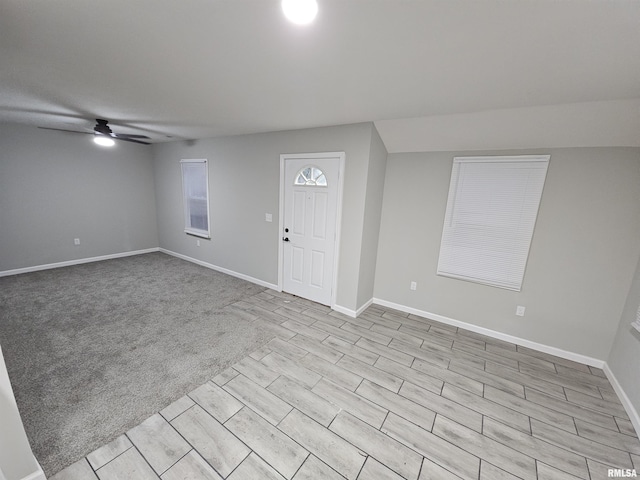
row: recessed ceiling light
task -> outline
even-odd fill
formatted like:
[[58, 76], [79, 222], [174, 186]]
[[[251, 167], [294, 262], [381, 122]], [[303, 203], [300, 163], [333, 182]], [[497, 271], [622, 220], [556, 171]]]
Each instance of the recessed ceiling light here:
[[316, 17], [318, 10], [318, 5], [316, 0], [282, 0], [282, 8], [285, 15], [291, 22], [302, 25], [310, 23]]
[[115, 141], [111, 138], [107, 136], [101, 135], [95, 135], [94, 138], [94, 142], [99, 145], [104, 146], [111, 146], [115, 145]]

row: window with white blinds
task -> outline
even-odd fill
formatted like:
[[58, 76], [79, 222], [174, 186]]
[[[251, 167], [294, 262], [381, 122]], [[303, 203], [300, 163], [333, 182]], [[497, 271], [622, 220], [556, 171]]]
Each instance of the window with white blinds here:
[[208, 164], [206, 159], [189, 159], [187, 160], [181, 160], [182, 177], [183, 187], [183, 196], [185, 223], [185, 232], [194, 235], [210, 239], [209, 219]]
[[528, 255], [544, 184], [550, 155], [539, 156], [528, 155], [522, 156], [478, 157], [458, 157], [454, 159], [437, 272], [440, 275], [517, 291], [521, 290]]

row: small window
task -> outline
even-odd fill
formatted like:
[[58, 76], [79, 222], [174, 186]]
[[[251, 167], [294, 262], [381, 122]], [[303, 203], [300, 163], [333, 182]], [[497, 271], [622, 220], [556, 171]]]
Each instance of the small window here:
[[294, 185], [317, 186], [327, 187], [327, 182], [325, 174], [321, 170], [316, 167], [310, 166], [306, 166], [298, 173], [295, 179]]
[[210, 239], [209, 220], [208, 164], [206, 159], [190, 159], [181, 161], [183, 192], [184, 211], [185, 219], [185, 231], [186, 233]]
[[450, 277], [517, 291], [521, 290], [528, 255], [547, 171], [549, 156], [529, 156], [491, 157], [458, 157], [454, 159], [438, 264], [437, 274]]

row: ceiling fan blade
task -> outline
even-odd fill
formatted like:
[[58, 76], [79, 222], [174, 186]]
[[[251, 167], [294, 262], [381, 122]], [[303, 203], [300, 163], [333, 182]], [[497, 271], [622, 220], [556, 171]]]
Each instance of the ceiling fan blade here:
[[124, 141], [141, 144], [146, 145], [150, 145], [150, 143], [130, 138], [124, 138], [119, 136], [115, 136], [111, 138], [113, 138], [116, 140], [120, 141]]
[[124, 139], [125, 138], [132, 138], [139, 139], [137, 138], [143, 139], [147, 139], [151, 138], [145, 135], [125, 134], [113, 134], [112, 136], [116, 138]]
[[43, 129], [50, 130], [66, 132], [70, 133], [87, 134], [94, 134], [94, 132], [88, 132], [76, 131], [72, 130], [62, 129], [47, 127], [38, 127], [39, 129]]

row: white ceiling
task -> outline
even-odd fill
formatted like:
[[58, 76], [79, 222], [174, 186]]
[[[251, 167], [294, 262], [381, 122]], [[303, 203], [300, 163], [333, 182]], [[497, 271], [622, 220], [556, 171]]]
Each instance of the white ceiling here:
[[293, 26], [283, 18], [278, 0], [0, 0], [0, 121], [61, 128], [92, 128], [96, 117], [110, 119], [115, 132], [147, 134], [157, 141], [271, 131], [361, 122], [461, 114], [515, 108], [640, 98], [640, 0], [319, 0], [319, 16], [310, 27]]

